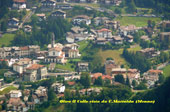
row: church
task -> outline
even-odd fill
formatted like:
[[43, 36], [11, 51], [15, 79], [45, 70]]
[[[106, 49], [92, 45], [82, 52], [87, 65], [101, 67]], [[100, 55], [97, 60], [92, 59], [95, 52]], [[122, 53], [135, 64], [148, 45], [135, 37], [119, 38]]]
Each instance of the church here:
[[78, 51], [79, 45], [77, 44], [76, 43], [63, 45], [59, 43], [55, 43], [55, 37], [53, 33], [52, 35], [52, 39], [51, 44], [48, 45], [48, 56], [45, 58], [45, 62], [48, 63], [57, 63], [64, 64], [68, 61], [66, 60], [69, 59], [80, 58], [81, 54], [79, 54], [79, 49]]

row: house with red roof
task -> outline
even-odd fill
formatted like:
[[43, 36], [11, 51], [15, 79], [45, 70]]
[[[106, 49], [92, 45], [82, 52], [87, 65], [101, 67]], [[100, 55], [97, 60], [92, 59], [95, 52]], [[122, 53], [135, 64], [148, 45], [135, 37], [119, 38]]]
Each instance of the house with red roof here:
[[103, 28], [99, 30], [97, 30], [97, 37], [100, 38], [107, 38], [105, 39], [110, 38], [112, 37], [112, 31], [108, 29], [104, 28]]
[[43, 66], [45, 65], [36, 64], [32, 64], [32, 65], [26, 68], [26, 72], [24, 72], [24, 81], [33, 81], [45, 79], [48, 73], [47, 72], [47, 67]]

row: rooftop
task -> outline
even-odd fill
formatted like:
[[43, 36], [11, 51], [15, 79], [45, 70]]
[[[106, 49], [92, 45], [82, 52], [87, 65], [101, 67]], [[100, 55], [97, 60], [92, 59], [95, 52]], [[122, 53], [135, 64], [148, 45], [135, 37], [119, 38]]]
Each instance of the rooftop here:
[[44, 67], [44, 65], [37, 64], [33, 64], [33, 65], [25, 69], [32, 70], [36, 70], [40, 68]]

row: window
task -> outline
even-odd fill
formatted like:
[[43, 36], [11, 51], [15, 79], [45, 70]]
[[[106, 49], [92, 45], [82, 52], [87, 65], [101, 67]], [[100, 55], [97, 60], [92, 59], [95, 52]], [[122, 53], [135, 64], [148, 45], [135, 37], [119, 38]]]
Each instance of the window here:
[[55, 52], [53, 52], [53, 57], [55, 54]]

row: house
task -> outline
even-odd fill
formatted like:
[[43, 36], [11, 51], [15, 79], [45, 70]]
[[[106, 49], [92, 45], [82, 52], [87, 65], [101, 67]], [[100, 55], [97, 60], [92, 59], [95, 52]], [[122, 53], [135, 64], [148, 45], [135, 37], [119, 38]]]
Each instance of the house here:
[[127, 72], [126, 68], [113, 68], [111, 72], [112, 76], [114, 76], [118, 74], [126, 74]]
[[136, 69], [128, 69], [127, 72], [127, 74], [124, 74], [124, 78], [127, 78], [128, 77], [131, 84], [132, 84], [132, 82], [134, 79], [137, 83], [138, 85], [140, 81], [140, 71]]
[[87, 3], [97, 3], [99, 1], [95, 0], [86, 0]]
[[24, 27], [24, 31], [27, 32], [31, 32], [32, 30], [32, 26], [28, 25], [25, 25]]
[[10, 98], [19, 98], [23, 95], [22, 94], [20, 90], [11, 90], [9, 94], [10, 94]]
[[56, 4], [56, 1], [54, 0], [44, 0], [41, 2], [43, 9], [44, 7], [49, 8], [55, 8]]
[[77, 83], [74, 81], [69, 81], [66, 83], [70, 86], [73, 86]]
[[65, 86], [61, 83], [55, 82], [57, 83], [53, 83], [52, 86], [52, 87], [56, 93], [64, 93], [65, 89]]
[[138, 30], [142, 28], [137, 27], [134, 25], [129, 25], [127, 26], [120, 26], [119, 31], [119, 35], [124, 36], [131, 35], [138, 31]]
[[101, 92], [101, 88], [90, 88], [86, 89], [83, 89], [79, 90], [79, 93], [82, 95], [91, 95], [92, 93], [97, 95]]
[[120, 26], [120, 22], [118, 21], [114, 21], [106, 20], [104, 23], [104, 25], [106, 28], [115, 30], [119, 28]]
[[160, 51], [157, 51], [153, 48], [147, 48], [143, 49], [139, 51], [137, 51], [147, 58], [150, 58], [155, 57], [160, 55]]
[[16, 77], [17, 75], [17, 73], [12, 71], [8, 71], [4, 73], [4, 77]]
[[10, 112], [8, 111], [22, 112], [27, 112], [28, 111], [24, 102], [19, 98], [10, 98], [7, 102], [7, 111]]
[[96, 44], [101, 45], [105, 45], [107, 41], [105, 38], [97, 38], [96, 40]]
[[116, 64], [114, 60], [106, 60], [105, 63], [104, 67], [105, 65], [105, 74], [110, 75], [111, 75], [112, 69], [115, 68], [120, 68], [120, 66]]
[[88, 72], [89, 70], [89, 63], [87, 62], [78, 62], [77, 65], [77, 71], [80, 72]]
[[11, 28], [18, 28], [19, 24], [19, 20], [17, 18], [13, 18], [8, 21], [8, 26]]
[[26, 68], [30, 66], [32, 64], [32, 60], [28, 58], [22, 58], [24, 59], [20, 59], [17, 63], [13, 64], [13, 71], [18, 72], [16, 73], [22, 74], [25, 70], [26, 72]]
[[170, 28], [170, 21], [163, 21], [162, 23], [162, 27], [165, 28]]
[[169, 40], [170, 42], [170, 32], [161, 32], [160, 35], [160, 40], [162, 41], [167, 40], [165, 41]]
[[75, 26], [71, 28], [71, 32], [75, 34], [88, 34], [88, 32], [86, 28], [82, 28], [78, 26]]
[[4, 59], [5, 58], [10, 58], [8, 59], [14, 58], [29, 57], [35, 57], [35, 54], [40, 51], [40, 46], [34, 45], [29, 45], [31, 46], [17, 47], [16, 46], [10, 47], [6, 47], [0, 48], [0, 58]]
[[38, 16], [38, 19], [40, 22], [46, 19], [46, 15], [43, 13], [39, 13], [35, 15]]
[[28, 110], [34, 110], [35, 107], [35, 103], [33, 102], [28, 102], [26, 103]]
[[101, 73], [93, 73], [95, 74], [91, 74], [92, 82], [93, 84], [97, 78], [98, 80], [98, 77], [102, 77], [103, 74]]
[[113, 40], [112, 43], [117, 44], [123, 44], [123, 38], [122, 38], [119, 36], [113, 36]]
[[55, 1], [64, 3], [68, 0], [57, 0]]
[[70, 4], [57, 4], [56, 7], [58, 9], [65, 10], [69, 10], [73, 8]]
[[111, 20], [107, 17], [95, 17], [94, 20], [94, 22], [96, 26], [103, 25], [106, 21]]
[[148, 36], [144, 35], [140, 37], [142, 41], [143, 40], [146, 41], [150, 40], [150, 38]]
[[101, 0], [99, 2], [102, 4], [112, 5], [110, 4], [114, 5], [119, 6], [122, 1], [123, 0]]
[[132, 35], [128, 35], [126, 36], [125, 37], [125, 41], [131, 43], [133, 42], [133, 36]]
[[102, 75], [102, 80], [104, 81], [109, 80], [112, 85], [112, 77], [109, 75]]
[[62, 51], [65, 53], [65, 57], [68, 58], [78, 58], [82, 55], [79, 54], [79, 49], [78, 51], [79, 45], [75, 43], [71, 44], [68, 44], [64, 45], [64, 47]]
[[18, 9], [26, 9], [26, 0], [13, 0], [13, 8]]
[[58, 11], [52, 12], [51, 17], [54, 18], [60, 18], [65, 19], [66, 17], [66, 12], [61, 10], [56, 10]]
[[79, 15], [75, 17], [72, 19], [73, 24], [76, 25], [81, 25], [79, 24], [83, 23], [87, 25], [91, 24], [91, 18], [89, 16], [85, 15]]
[[161, 70], [154, 70], [152, 69], [143, 74], [143, 80], [144, 78], [147, 82], [148, 89], [149, 88], [154, 87], [155, 83], [155, 82], [159, 80], [159, 75], [162, 75], [163, 73], [163, 71]]
[[[34, 94], [37, 96], [35, 98], [37, 97], [37, 102], [34, 103], [39, 103], [39, 104], [43, 103], [43, 102], [48, 100], [48, 96], [47, 93], [48, 91], [46, 90], [48, 89], [42, 86], [41, 86], [37, 88]], [[34, 99], [34, 100], [35, 100], [35, 99]]]
[[104, 28], [103, 29], [97, 30], [97, 38], [111, 38], [112, 36], [112, 31], [108, 29]]
[[87, 39], [89, 35], [87, 34], [81, 33], [77, 33], [67, 32], [66, 37], [67, 42], [69, 43], [73, 43], [85, 40]]
[[29, 67], [27, 67], [25, 72], [24, 73], [24, 81], [33, 81], [33, 82], [37, 80], [41, 80], [46, 78], [48, 73], [47, 72], [47, 67], [43, 66], [45, 65], [35, 64], [33, 64]]

